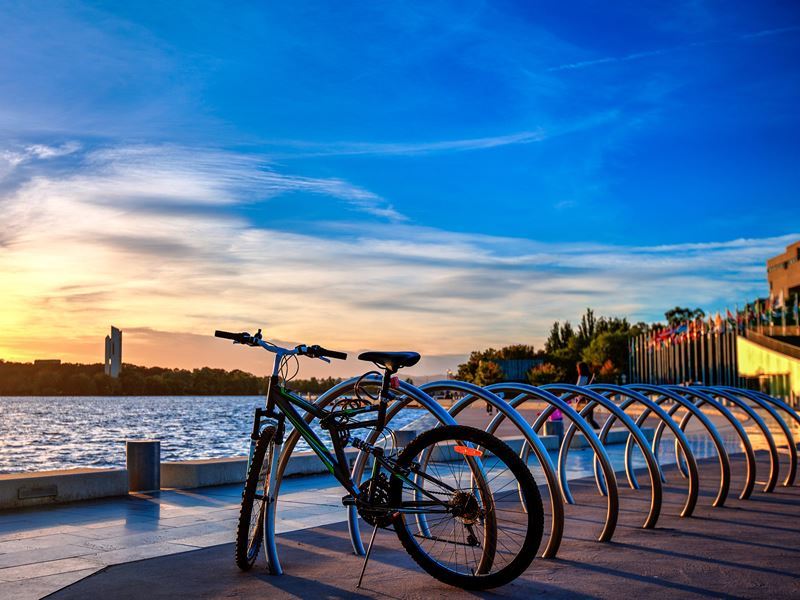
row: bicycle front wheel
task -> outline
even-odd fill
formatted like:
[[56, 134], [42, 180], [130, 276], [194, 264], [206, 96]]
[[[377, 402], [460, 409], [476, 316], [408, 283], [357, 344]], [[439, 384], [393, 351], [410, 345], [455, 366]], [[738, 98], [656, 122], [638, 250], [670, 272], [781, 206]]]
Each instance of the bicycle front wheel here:
[[410, 443], [398, 458], [397, 466], [400, 474], [392, 478], [392, 506], [397, 508], [394, 520], [395, 530], [406, 551], [428, 573], [443, 582], [466, 589], [488, 589], [508, 583], [524, 572], [534, 559], [542, 539], [544, 515], [541, 497], [534, 479], [527, 466], [505, 443], [485, 431], [465, 426], [442, 426], [423, 433]]
[[262, 542], [268, 485], [274, 445], [275, 427], [270, 426], [263, 429], [257, 442], [253, 457], [249, 467], [242, 500], [237, 528], [235, 555], [235, 561], [240, 570], [247, 571], [252, 567], [259, 553]]

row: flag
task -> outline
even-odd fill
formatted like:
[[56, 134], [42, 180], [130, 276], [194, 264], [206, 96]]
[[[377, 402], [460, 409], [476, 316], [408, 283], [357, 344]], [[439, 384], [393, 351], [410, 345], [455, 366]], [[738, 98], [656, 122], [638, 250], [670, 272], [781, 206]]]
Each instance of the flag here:
[[722, 320], [719, 310], [716, 314], [714, 322], [715, 330], [716, 333], [719, 333], [722, 329]]
[[800, 294], [795, 294], [794, 303], [793, 313], [794, 317], [795, 325], [800, 325], [800, 307], [798, 304], [798, 299], [800, 298]]
[[[726, 307], [726, 320], [732, 323], [736, 323], [736, 319], [732, 313], [730, 311], [728, 307]], [[738, 310], [737, 308], [737, 312], [738, 314]]]

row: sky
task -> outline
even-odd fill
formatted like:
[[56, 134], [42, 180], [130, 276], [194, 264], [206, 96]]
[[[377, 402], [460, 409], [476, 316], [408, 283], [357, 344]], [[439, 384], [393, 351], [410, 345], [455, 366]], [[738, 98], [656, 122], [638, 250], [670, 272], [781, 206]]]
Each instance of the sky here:
[[[269, 356], [210, 337], [214, 329], [255, 330], [284, 343], [316, 343], [339, 350], [417, 350], [425, 357], [413, 373], [443, 373], [476, 349], [522, 342], [541, 347], [553, 320], [577, 320], [587, 306], [602, 314], [656, 322], [674, 305], [720, 310], [767, 293], [765, 260], [800, 238], [800, 111], [800, 8], [796, 2], [673, 1], [669, 2], [313, 2], [0, 2], [0, 359], [15, 360], [57, 357], [70, 362], [100, 362], [109, 325], [123, 329], [124, 362], [187, 368], [207, 365], [262, 373], [270, 368]], [[350, 359], [345, 365], [303, 364], [302, 376], [356, 373], [363, 366]]]

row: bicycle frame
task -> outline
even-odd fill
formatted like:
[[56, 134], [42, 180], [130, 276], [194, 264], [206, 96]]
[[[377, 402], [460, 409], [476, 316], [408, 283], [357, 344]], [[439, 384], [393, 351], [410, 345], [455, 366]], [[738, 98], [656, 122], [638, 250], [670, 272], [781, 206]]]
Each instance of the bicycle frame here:
[[[267, 409], [256, 409], [251, 445], [251, 458], [255, 444], [265, 422], [275, 422], [277, 426], [276, 439], [276, 448], [282, 445], [286, 419], [290, 423], [327, 469], [349, 493], [357, 495], [358, 491], [350, 475], [347, 461], [344, 451], [345, 445], [338, 435], [342, 429], [333, 425], [326, 427], [331, 433], [331, 440], [333, 447], [333, 454], [297, 410], [306, 411], [323, 424], [338, 412], [320, 408], [281, 386], [278, 376], [271, 376], [268, 381]], [[351, 417], [371, 412], [381, 412], [380, 406], [371, 405], [363, 408], [338, 411]], [[369, 423], [358, 423], [359, 427], [369, 426]]]
[[[253, 433], [256, 440], [260, 434], [264, 419], [277, 422], [275, 448], [282, 446], [284, 431], [284, 418], [289, 421], [333, 476], [355, 498], [360, 492], [350, 474], [349, 466], [344, 450], [348, 442], [360, 449], [370, 452], [375, 459], [372, 474], [376, 475], [381, 466], [415, 487], [424, 495], [431, 496], [414, 481], [398, 471], [392, 461], [383, 456], [382, 449], [372, 447], [358, 439], [348, 435], [344, 442], [340, 437], [340, 433], [349, 429], [370, 427], [381, 421], [380, 414], [386, 410], [380, 405], [386, 402], [382, 398], [378, 405], [369, 405], [364, 407], [337, 411], [322, 409], [307, 401], [283, 387], [271, 376], [269, 383], [267, 410], [256, 409]], [[378, 420], [355, 422], [351, 425], [339, 426], [335, 425], [324, 427], [330, 431], [334, 453], [330, 452], [323, 441], [298, 412], [295, 406], [299, 407], [323, 423], [341, 414], [351, 417], [372, 412], [379, 412]], [[432, 503], [419, 502], [419, 507], [443, 503], [435, 499]], [[401, 507], [396, 507], [399, 511], [415, 513], [420, 511]], [[423, 472], [414, 472], [415, 475], [424, 479], [432, 479]], [[277, 463], [278, 451], [273, 456], [273, 463]], [[272, 501], [272, 495], [268, 492], [268, 498]], [[270, 465], [271, 474], [274, 465]]]

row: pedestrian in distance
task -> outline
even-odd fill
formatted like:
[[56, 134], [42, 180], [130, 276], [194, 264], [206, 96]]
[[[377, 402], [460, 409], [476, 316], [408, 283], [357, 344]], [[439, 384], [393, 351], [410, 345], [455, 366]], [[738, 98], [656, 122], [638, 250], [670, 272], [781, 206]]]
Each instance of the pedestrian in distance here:
[[[594, 381], [594, 377], [587, 363], [581, 361], [577, 363], [578, 380], [577, 380], [576, 385], [581, 386], [585, 386], [590, 384]], [[594, 418], [594, 412], [596, 405], [595, 405], [586, 413], [585, 417], [586, 421], [595, 429], [600, 429], [600, 426]], [[586, 404], [589, 401], [581, 396], [576, 404], [579, 407]]]

